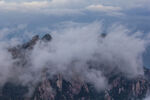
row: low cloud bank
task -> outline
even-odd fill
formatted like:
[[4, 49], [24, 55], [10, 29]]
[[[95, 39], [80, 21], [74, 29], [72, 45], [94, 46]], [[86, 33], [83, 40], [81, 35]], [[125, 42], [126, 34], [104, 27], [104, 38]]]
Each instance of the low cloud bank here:
[[54, 75], [59, 74], [63, 75], [65, 79], [70, 80], [74, 77], [79, 77], [83, 82], [87, 82], [92, 84], [97, 90], [101, 90], [105, 89], [108, 85], [107, 86], [107, 81], [106, 73], [111, 74], [115, 69], [115, 72], [121, 73], [128, 78], [133, 78], [139, 75], [143, 75], [143, 61], [142, 57], [145, 50], [149, 43], [148, 39], [144, 38], [142, 34], [138, 33], [132, 33], [126, 28], [120, 25], [115, 25], [107, 30], [107, 35], [102, 34], [103, 29], [102, 24], [98, 23], [99, 22], [95, 22], [90, 24], [84, 24], [66, 25], [62, 28], [52, 31], [50, 35], [54, 38], [49, 42], [44, 42], [39, 40], [33, 48], [29, 50], [21, 50], [21, 56], [16, 59], [12, 59], [11, 53], [7, 49], [11, 46], [8, 42], [6, 43], [1, 41], [0, 44], [0, 85], [2, 85], [9, 81], [24, 85], [30, 87], [37, 86], [35, 85], [42, 81], [43, 73], [47, 73], [49, 78], [52, 78]]

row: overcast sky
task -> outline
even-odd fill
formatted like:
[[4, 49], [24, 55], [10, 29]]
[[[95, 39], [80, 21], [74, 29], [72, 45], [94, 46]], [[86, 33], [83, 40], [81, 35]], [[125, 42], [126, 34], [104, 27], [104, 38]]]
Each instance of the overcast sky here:
[[105, 5], [114, 6], [127, 7], [125, 8], [131, 7], [135, 7], [140, 6], [138, 7], [142, 6], [140, 7], [144, 6], [145, 7], [147, 6], [148, 8], [148, 3], [150, 3], [150, 0], [128, 0], [124, 1], [120, 0], [108, 0], [110, 1], [106, 0], [20, 0], [22, 1], [18, 0], [0, 0], [8, 3], [9, 2], [23, 2], [21, 3], [26, 2], [46, 2], [44, 1], [51, 3], [55, 3], [55, 5], [68, 5], [68, 4], [72, 6], [73, 5], [83, 6], [85, 5], [100, 4]]
[[[149, 32], [150, 30], [150, 0], [98, 0], [0, 0], [0, 29], [2, 30], [6, 28], [12, 28], [20, 26], [25, 26], [25, 30], [22, 30], [21, 30], [23, 34], [26, 29], [26, 31], [34, 31], [35, 34], [48, 32], [60, 24], [66, 22], [87, 23], [91, 23], [95, 21], [102, 21], [104, 24], [105, 28], [106, 28], [112, 25], [110, 24], [118, 23], [122, 24], [130, 28], [131, 30], [136, 31]], [[21, 31], [17, 32], [13, 32], [19, 34], [20, 32]]]
[[[55, 23], [63, 21], [66, 21], [66, 17], [67, 17], [67, 21], [76, 21], [80, 22], [81, 21], [85, 21], [104, 20], [110, 17], [109, 20], [113, 21], [117, 19], [117, 21], [121, 21], [128, 22], [131, 24], [134, 22], [139, 25], [143, 22], [144, 22], [145, 26], [149, 23], [150, 9], [150, 0], [124, 0], [126, 1], [120, 0], [1, 0], [0, 3], [0, 21], [1, 21], [0, 25], [1, 27], [5, 25], [16, 24], [32, 24], [36, 22], [40, 22], [42, 26], [43, 22], [44, 24], [48, 24], [44, 22], [52, 23], [54, 21]], [[42, 20], [45, 19], [47, 20]]]
[[[118, 0], [83, 0], [20, 0], [1, 0], [0, 3], [0, 10], [3, 11], [13, 11], [26, 12], [24, 11], [30, 12], [34, 11], [35, 12], [41, 12], [41, 10], [45, 13], [52, 13], [59, 14], [63, 12], [63, 14], [67, 12], [68, 13], [76, 13], [82, 10], [88, 9], [89, 10], [99, 11], [108, 12], [119, 12], [120, 10], [124, 10], [136, 8], [143, 8], [148, 10], [150, 9], [149, 4], [150, 4], [150, 0], [124, 0], [126, 1]], [[58, 11], [59, 10], [61, 11]], [[57, 11], [59, 12], [56, 12]]]

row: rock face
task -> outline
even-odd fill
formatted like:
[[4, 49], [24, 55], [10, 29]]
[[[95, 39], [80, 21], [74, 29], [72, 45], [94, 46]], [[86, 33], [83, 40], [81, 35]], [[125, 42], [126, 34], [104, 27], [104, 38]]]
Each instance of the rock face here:
[[22, 48], [27, 49], [28, 48], [32, 48], [36, 43], [39, 39], [39, 36], [37, 35], [33, 37], [32, 40], [31, 40], [28, 42], [24, 44], [23, 44]]
[[43, 36], [42, 39], [44, 41], [50, 41], [52, 39], [51, 35], [47, 34]]
[[[14, 83], [6, 83], [2, 89], [1, 87], [0, 96], [0, 100], [142, 100], [150, 90], [150, 78], [149, 80], [150, 74], [150, 70], [145, 68], [145, 76], [140, 76], [136, 78], [132, 79], [128, 79], [119, 74], [117, 75], [112, 75], [108, 78], [109, 80], [110, 87], [103, 91], [96, 91], [91, 84], [85, 83], [80, 80], [81, 79], [75, 78], [70, 81], [65, 80], [65, 79], [61, 74], [55, 75], [53, 79], [48, 79], [46, 75], [43, 76], [43, 79], [36, 88], [33, 94], [30, 98], [25, 97], [25, 95], [28, 91], [28, 88], [23, 86], [12, 84]], [[30, 49], [32, 49], [38, 40], [40, 40], [39, 36], [36, 36], [32, 38], [32, 40], [22, 46], [17, 47], [9, 49], [9, 50], [12, 54], [14, 58], [22, 57], [21, 54], [22, 56], [21, 50]], [[52, 38], [49, 34], [46, 34], [41, 40], [46, 41], [44, 42], [49, 42]]]
[[135, 79], [131, 79], [131, 80], [118, 76], [114, 79], [113, 79], [112, 83], [109, 84], [111, 84], [111, 88], [108, 90], [107, 91], [108, 94], [106, 94], [110, 96], [106, 97], [111, 100], [138, 100], [138, 99], [140, 100], [145, 97], [147, 92], [149, 91], [150, 87], [149, 81], [147, 79], [140, 77], [139, 77]]

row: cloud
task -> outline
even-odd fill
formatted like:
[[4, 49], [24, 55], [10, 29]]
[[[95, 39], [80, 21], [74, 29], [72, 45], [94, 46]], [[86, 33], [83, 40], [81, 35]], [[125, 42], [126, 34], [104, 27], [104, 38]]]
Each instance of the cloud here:
[[0, 81], [0, 86], [4, 85], [4, 83], [8, 81], [10, 69], [13, 63], [13, 61], [9, 52], [6, 50], [7, 46], [5, 43], [1, 42], [0, 45], [0, 56], [1, 54], [0, 61], [0, 70], [1, 70], [0, 74], [0, 78], [1, 82]]
[[[101, 24], [96, 22], [89, 24], [70, 24], [65, 26], [61, 29], [54, 30], [51, 34], [54, 39], [50, 42], [45, 44], [45, 43], [39, 41], [35, 46], [33, 50], [28, 54], [30, 55], [28, 59], [31, 63], [31, 67], [30, 71], [40, 78], [39, 73], [45, 68], [51, 77], [59, 73], [64, 76], [67, 80], [69, 80], [76, 75], [80, 77], [82, 81], [90, 83], [95, 86], [96, 89], [101, 90], [107, 88], [108, 84], [107, 82], [108, 80], [105, 74], [112, 74], [113, 71], [120, 73], [121, 71], [125, 77], [129, 78], [133, 78], [139, 75], [143, 75], [143, 63], [142, 56], [149, 41], [143, 39], [137, 34], [129, 34], [130, 32], [128, 29], [120, 25], [115, 25], [109, 29], [106, 37], [102, 39], [101, 34], [103, 29]], [[28, 82], [32, 82], [32, 78], [28, 78]], [[30, 76], [28, 72], [26, 74]]]
[[150, 96], [148, 96], [144, 99], [142, 100], [150, 100]]
[[119, 7], [108, 6], [100, 5], [91, 5], [87, 8], [93, 10], [107, 11], [120, 11], [122, 9]]
[[[125, 77], [130, 78], [136, 77], [139, 75], [143, 75], [143, 63], [142, 56], [148, 43], [147, 39], [141, 38], [141, 36], [135, 33], [131, 34], [128, 29], [120, 25], [115, 25], [108, 29], [106, 37], [101, 37], [101, 35], [103, 28], [101, 23], [97, 22], [94, 22], [90, 24], [76, 23], [69, 23], [53, 30], [51, 34], [53, 38], [51, 42], [43, 42], [39, 40], [33, 49], [16, 51], [19, 53], [19, 58], [14, 60], [11, 55], [7, 50], [10, 46], [9, 42], [1, 41], [0, 50], [1, 57], [0, 62], [0, 77], [1, 85], [8, 81], [12, 81], [19, 84], [25, 85], [32, 88], [42, 81], [43, 73], [48, 73], [48, 78], [52, 78], [54, 75], [61, 74], [66, 80], [70, 81], [73, 77], [79, 76], [82, 81], [92, 84], [97, 90], [102, 90], [108, 87], [108, 79], [106, 74], [111, 74], [115, 69], [115, 72], [122, 73]], [[3, 46], [2, 43], [6, 43]]]
[[125, 15], [120, 11], [123, 10], [119, 7], [109, 6], [99, 5], [101, 4], [97, 5], [91, 5], [87, 7], [88, 10], [93, 11], [100, 12], [104, 12], [108, 14], [106, 15]]
[[128, 9], [139, 7], [140, 8], [142, 7], [146, 9], [145, 7], [147, 7], [147, 4], [149, 4], [149, 0], [135, 0], [121, 1], [120, 3], [120, 0], [114, 1], [115, 0], [107, 1], [101, 0], [103, 1], [95, 0], [50, 0], [52, 1], [44, 0], [43, 1], [41, 0], [36, 1], [32, 0], [16, 1], [5, 0], [1, 0], [3, 1], [0, 1], [0, 12], [15, 12], [31, 14], [38, 14], [55, 15], [83, 15], [87, 9], [90, 11], [95, 12], [96, 10], [96, 13], [101, 12], [107, 15], [108, 16], [120, 16], [125, 15], [123, 11], [127, 10]]
[[101, 4], [96, 0], [93, 1], [89, 0], [58, 0], [46, 1], [48, 0], [40, 1], [31, 1], [13, 2], [8, 2], [3, 0], [1, 1], [0, 2], [0, 11], [3, 12], [13, 12], [11, 11], [19, 12], [30, 13], [34, 13], [51, 14], [58, 15], [75, 14], [83, 14], [86, 9], [91, 10], [89, 11], [97, 10], [95, 11], [105, 12], [109, 14], [107, 15], [121, 15], [121, 12], [118, 12], [122, 9], [118, 6], [118, 7], [109, 6], [105, 6]]
[[0, 11], [3, 12], [17, 12], [30, 13], [28, 14], [32, 13], [39, 14], [39, 13], [44, 14], [52, 14], [57, 15], [72, 14], [78, 14], [82, 13], [78, 11], [78, 10], [70, 8], [66, 8], [62, 6], [62, 7], [57, 5], [60, 5], [55, 3], [57, 2], [51, 1], [53, 2], [45, 1], [40, 1], [24, 2], [10, 2], [0, 1]]
[[[92, 6], [94, 5], [99, 8], [104, 8], [108, 10], [109, 9], [113, 9], [115, 8], [116, 10], [116, 6], [123, 9], [127, 9], [137, 7], [145, 7], [149, 8], [148, 5], [150, 1], [150, 0], [130, 0], [124, 1], [116, 0], [112, 0], [108, 1], [104, 0], [98, 1], [100, 0], [49, 0], [51, 1], [45, 0], [25, 0], [21, 1], [17, 0], [14, 1], [10, 0], [1, 0], [0, 2], [1, 8], [2, 10], [2, 8], [6, 10], [14, 10], [18, 9], [21, 10], [30, 9], [30, 10], [32, 9], [36, 10], [43, 9], [84, 9], [89, 6], [92, 5]], [[23, 8], [25, 9], [20, 9], [18, 8]], [[102, 7], [105, 6], [107, 7]]]
[[26, 24], [19, 24], [19, 25], [11, 27], [4, 27], [0, 29], [0, 42], [3, 42], [4, 41], [12, 45], [13, 46], [14, 44], [14, 46], [20, 43], [21, 43], [26, 40], [30, 38], [29, 37], [33, 36], [33, 32], [28, 31], [27, 26]]

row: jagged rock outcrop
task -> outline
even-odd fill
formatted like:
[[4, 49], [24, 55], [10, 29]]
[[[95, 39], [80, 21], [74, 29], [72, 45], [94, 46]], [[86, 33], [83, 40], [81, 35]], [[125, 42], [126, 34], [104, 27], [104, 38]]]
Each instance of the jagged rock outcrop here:
[[42, 39], [44, 41], [50, 41], [52, 39], [51, 35], [47, 34], [43, 36]]
[[[67, 80], [60, 74], [55, 75], [54, 78], [50, 79], [44, 73], [42, 81], [39, 84], [36, 88], [31, 98], [26, 98], [25, 95], [28, 91], [28, 88], [23, 86], [19, 86], [12, 83], [9, 83], [5, 84], [0, 93], [0, 100], [142, 100], [150, 90], [150, 78], [149, 80], [150, 74], [150, 70], [145, 68], [144, 70], [145, 72], [145, 76], [140, 76], [134, 79], [128, 79], [121, 75], [120, 74], [114, 75], [113, 74], [108, 77], [109, 83], [110, 86], [105, 90], [103, 91], [97, 91], [91, 84], [83, 82], [80, 78], [76, 77], [72, 79], [69, 81]], [[13, 58], [19, 58], [23, 59], [24, 55], [23, 51], [27, 49], [29, 49], [29, 50], [33, 48], [37, 41], [42, 40], [40, 41], [48, 42], [52, 40], [52, 39], [51, 35], [47, 34], [42, 38], [40, 40], [39, 36], [34, 36], [31, 41], [28, 42], [20, 46], [9, 49], [9, 50], [12, 54]], [[20, 60], [20, 62], [24, 62], [23, 64], [25, 64], [25, 60]], [[102, 36], [105, 37], [105, 34]]]
[[39, 36], [37, 35], [35, 36], [28, 42], [24, 44], [23, 44], [22, 48], [25, 49], [29, 48], [33, 48], [33, 47], [39, 39]]

